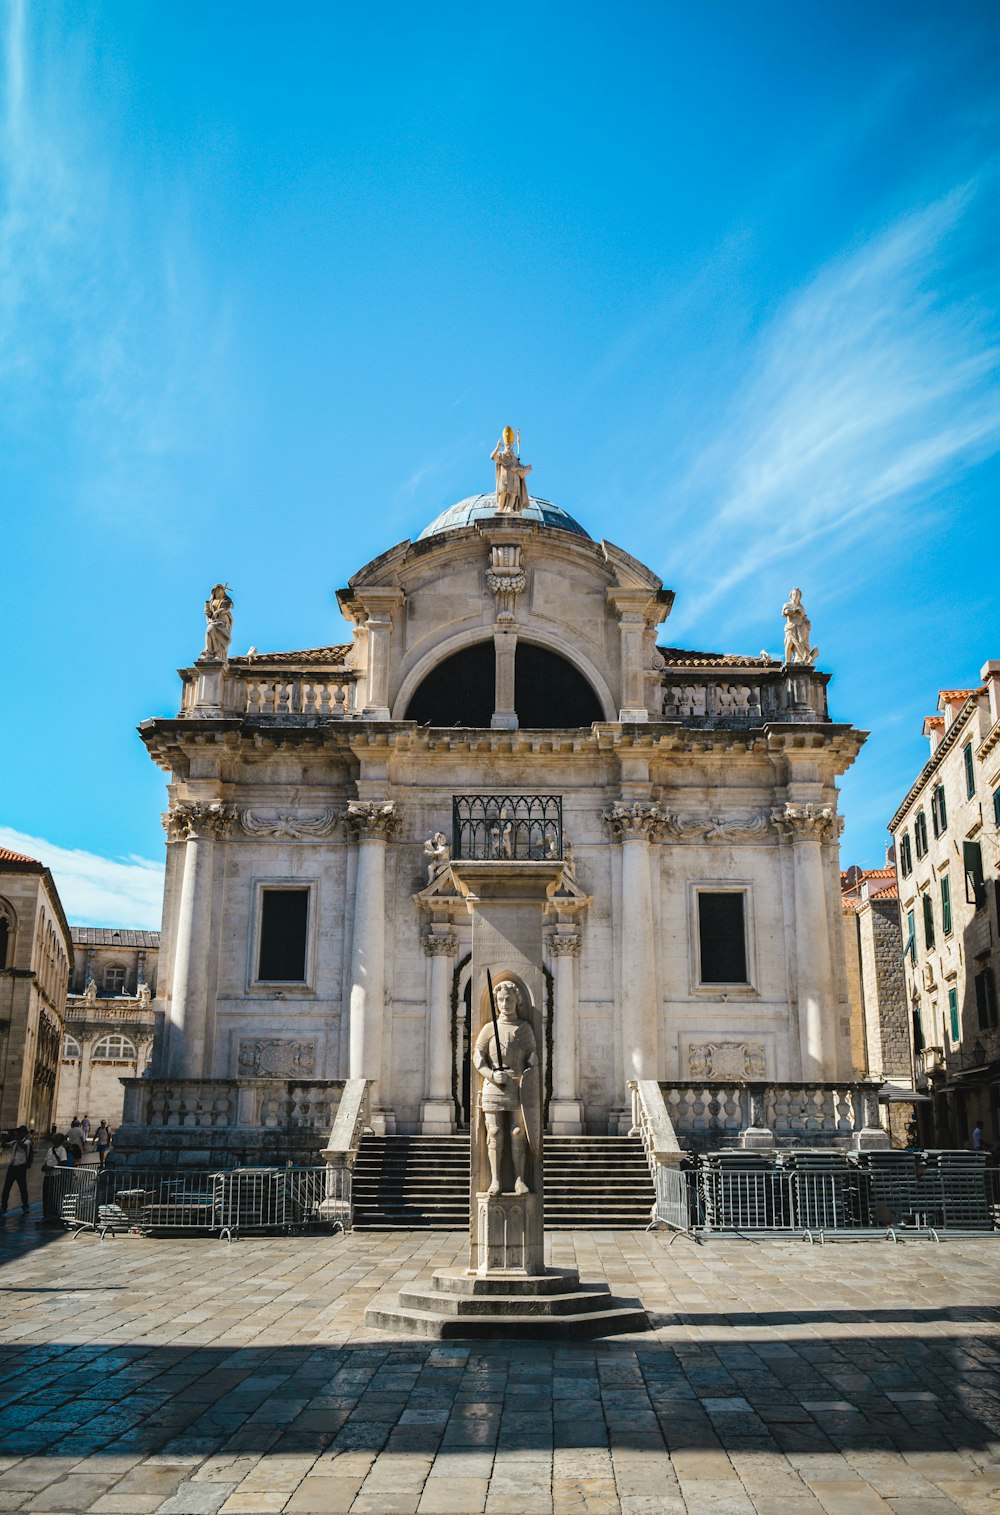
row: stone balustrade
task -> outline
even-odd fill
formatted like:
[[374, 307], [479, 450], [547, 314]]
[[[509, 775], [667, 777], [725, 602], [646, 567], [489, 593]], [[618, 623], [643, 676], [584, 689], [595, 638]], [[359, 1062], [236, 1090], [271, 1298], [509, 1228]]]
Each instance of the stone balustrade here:
[[354, 684], [343, 677], [268, 676], [259, 678], [247, 677], [241, 681], [245, 697], [245, 714], [252, 718], [293, 719], [297, 722], [313, 720], [342, 719], [352, 714]]
[[686, 725], [707, 726], [756, 725], [766, 721], [814, 721], [827, 719], [825, 679], [810, 667], [763, 663], [749, 668], [744, 661], [743, 666], [718, 663], [708, 666], [668, 666], [661, 675], [661, 719], [668, 721], [680, 721]]
[[681, 1144], [692, 1150], [723, 1145], [739, 1145], [745, 1132], [768, 1133], [777, 1144], [853, 1146], [862, 1134], [869, 1136], [862, 1145], [879, 1145], [877, 1082], [788, 1083], [784, 1082], [728, 1082], [720, 1080], [693, 1080], [659, 1083], [668, 1118]]
[[123, 1119], [115, 1138], [115, 1160], [131, 1163], [193, 1163], [207, 1161], [273, 1162], [278, 1160], [317, 1161], [335, 1121], [345, 1087], [343, 1080], [247, 1079], [169, 1079], [144, 1077], [122, 1080], [125, 1090]]

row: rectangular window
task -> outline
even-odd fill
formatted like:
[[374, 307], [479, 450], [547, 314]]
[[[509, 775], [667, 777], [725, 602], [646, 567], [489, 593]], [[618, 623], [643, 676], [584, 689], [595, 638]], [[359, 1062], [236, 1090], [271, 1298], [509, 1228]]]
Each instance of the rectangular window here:
[[909, 832], [903, 834], [900, 845], [900, 869], [903, 877], [907, 877], [912, 872], [912, 856]]
[[988, 1031], [996, 1029], [998, 1023], [995, 980], [992, 968], [987, 968], [974, 976], [978, 1022], [980, 1030]]
[[1000, 828], [1000, 787], [993, 794], [993, 811], [995, 824]]
[[935, 934], [932, 899], [929, 893], [923, 893], [922, 898], [923, 921], [925, 940], [925, 947], [928, 951], [933, 948], [935, 943]]
[[914, 832], [916, 854], [918, 859], [922, 858], [927, 852], [928, 848], [926, 820], [925, 814], [922, 809], [916, 816]]
[[907, 914], [907, 935], [904, 947], [904, 956], [908, 956], [911, 964], [914, 965], [916, 961], [915, 914], [911, 909]]
[[939, 837], [947, 829], [947, 816], [944, 786], [939, 784], [934, 787], [932, 795], [932, 824], [935, 837]]
[[966, 744], [963, 750], [964, 767], [967, 797], [972, 798], [976, 791], [975, 772], [973, 757], [972, 742]]
[[707, 984], [748, 983], [743, 892], [720, 892], [698, 891], [700, 960], [700, 980]]
[[942, 931], [945, 936], [951, 934], [953, 928], [952, 919], [952, 912], [950, 892], [950, 878], [947, 873], [941, 876], [940, 884], [942, 915]]
[[953, 1044], [957, 1044], [960, 1038], [960, 1031], [957, 990], [951, 987], [948, 991], [948, 1000], [950, 1023], [951, 1040]]
[[924, 1049], [924, 1039], [922, 1029], [921, 1012], [918, 1004], [914, 1004], [912, 1010], [913, 1040], [914, 1052], [918, 1054]]
[[963, 844], [963, 858], [966, 886], [966, 899], [968, 903], [973, 903], [978, 911], [986, 902], [986, 893], [983, 873], [982, 852], [980, 842], [965, 840]]
[[257, 980], [269, 982], [305, 982], [309, 890], [302, 888], [264, 888], [261, 892], [261, 902]]

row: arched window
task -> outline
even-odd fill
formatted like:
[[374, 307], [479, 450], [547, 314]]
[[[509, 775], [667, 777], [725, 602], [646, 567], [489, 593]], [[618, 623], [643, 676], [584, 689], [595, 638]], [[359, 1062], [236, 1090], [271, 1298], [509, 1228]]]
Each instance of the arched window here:
[[79, 1060], [81, 1057], [81, 1050], [80, 1045], [75, 1038], [67, 1033], [64, 1038], [64, 1042], [62, 1055], [64, 1059]]
[[[515, 707], [521, 729], [554, 729], [589, 728], [593, 722], [603, 720], [603, 710], [591, 685], [572, 663], [556, 653], [533, 643], [518, 641], [515, 651]], [[452, 655], [429, 672], [411, 697], [405, 718], [426, 726], [490, 728], [495, 705], [495, 651], [492, 641], [477, 643]]]
[[103, 976], [103, 987], [106, 995], [119, 995], [125, 992], [126, 969], [123, 965], [111, 964], [105, 968]]
[[91, 1061], [134, 1062], [137, 1056], [137, 1049], [131, 1040], [118, 1033], [105, 1036], [95, 1046]]

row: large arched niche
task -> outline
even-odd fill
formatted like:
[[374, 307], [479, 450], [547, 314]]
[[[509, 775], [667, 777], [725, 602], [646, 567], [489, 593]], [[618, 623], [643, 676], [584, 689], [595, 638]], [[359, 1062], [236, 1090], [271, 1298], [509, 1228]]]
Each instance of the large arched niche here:
[[[601, 702], [587, 677], [566, 658], [546, 647], [519, 639], [515, 651], [515, 707], [521, 729], [555, 729], [586, 728], [606, 718]], [[408, 700], [403, 718], [432, 726], [489, 728], [495, 705], [495, 653], [492, 639], [463, 647], [443, 659], [424, 676]]]

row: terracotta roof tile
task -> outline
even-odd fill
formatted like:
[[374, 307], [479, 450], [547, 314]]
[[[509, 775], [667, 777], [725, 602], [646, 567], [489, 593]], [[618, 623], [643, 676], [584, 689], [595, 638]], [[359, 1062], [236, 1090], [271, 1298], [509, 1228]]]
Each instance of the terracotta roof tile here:
[[238, 667], [252, 669], [259, 665], [290, 664], [304, 664], [330, 666], [342, 666], [351, 648], [351, 644], [340, 644], [297, 651], [249, 654], [230, 658], [229, 663]]
[[0, 847], [0, 863], [24, 863], [33, 864], [39, 867], [45, 866], [39, 860], [13, 851], [12, 850]]
[[951, 702], [958, 700], [964, 700], [974, 695], [985, 692], [985, 686], [980, 686], [976, 688], [966, 689], [940, 690], [939, 694], [939, 699], [945, 700]]
[[936, 728], [944, 725], [944, 717], [940, 715], [929, 716], [924, 719], [924, 727], [932, 727]]
[[765, 656], [758, 657], [735, 654], [689, 650], [675, 647], [658, 647], [657, 650], [668, 667], [689, 667], [712, 666], [743, 667], [778, 667], [778, 660]]

